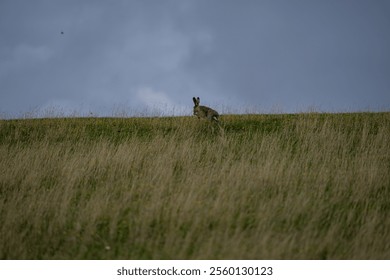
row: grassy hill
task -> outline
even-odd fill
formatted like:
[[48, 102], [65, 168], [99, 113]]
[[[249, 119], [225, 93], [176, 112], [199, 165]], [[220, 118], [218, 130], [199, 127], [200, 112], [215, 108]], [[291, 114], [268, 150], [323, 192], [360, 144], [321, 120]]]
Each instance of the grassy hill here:
[[221, 129], [192, 117], [150, 118], [71, 118], [0, 120], [0, 259], [390, 259], [390, 113], [354, 113], [348, 114], [240, 115], [223, 115]]

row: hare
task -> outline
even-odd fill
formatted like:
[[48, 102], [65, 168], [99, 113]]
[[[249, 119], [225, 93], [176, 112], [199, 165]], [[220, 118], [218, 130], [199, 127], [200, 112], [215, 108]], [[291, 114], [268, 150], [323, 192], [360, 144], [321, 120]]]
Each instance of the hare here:
[[205, 106], [200, 106], [200, 99], [198, 96], [197, 98], [193, 97], [194, 106], [193, 110], [193, 114], [199, 118], [197, 119], [205, 118], [203, 119], [208, 119], [209, 121], [213, 121], [217, 123], [219, 122], [219, 116], [218, 112], [213, 109], [210, 108]]

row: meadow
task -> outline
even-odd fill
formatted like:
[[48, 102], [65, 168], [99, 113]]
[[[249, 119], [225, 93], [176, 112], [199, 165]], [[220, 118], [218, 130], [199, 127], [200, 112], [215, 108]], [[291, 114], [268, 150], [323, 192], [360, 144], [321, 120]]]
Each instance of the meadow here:
[[221, 117], [221, 128], [192, 117], [122, 118], [55, 118], [0, 120], [0, 259], [390, 259], [390, 113], [359, 113], [337, 114], [302, 113], [283, 115], [226, 115]]

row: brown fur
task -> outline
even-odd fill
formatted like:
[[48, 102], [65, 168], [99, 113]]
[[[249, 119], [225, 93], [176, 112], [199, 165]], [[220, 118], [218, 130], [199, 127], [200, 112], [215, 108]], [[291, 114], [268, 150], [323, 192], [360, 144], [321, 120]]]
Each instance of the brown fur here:
[[210, 121], [219, 122], [219, 116], [218, 112], [211, 108], [204, 106], [200, 106], [200, 99], [198, 96], [197, 98], [193, 97], [194, 106], [193, 110], [193, 114], [199, 118], [199, 119], [204, 118], [202, 119], [207, 119]]

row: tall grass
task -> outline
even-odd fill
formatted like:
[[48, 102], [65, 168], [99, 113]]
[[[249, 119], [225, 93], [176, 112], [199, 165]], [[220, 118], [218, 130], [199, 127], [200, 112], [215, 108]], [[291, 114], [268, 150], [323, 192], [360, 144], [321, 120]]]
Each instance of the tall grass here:
[[360, 113], [356, 114], [239, 115], [223, 116], [221, 130], [205, 122], [190, 117], [158, 118], [68, 118], [0, 121], [0, 259], [390, 259], [390, 113]]

